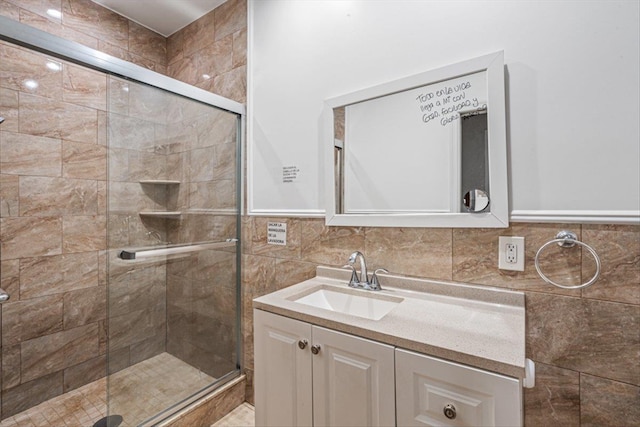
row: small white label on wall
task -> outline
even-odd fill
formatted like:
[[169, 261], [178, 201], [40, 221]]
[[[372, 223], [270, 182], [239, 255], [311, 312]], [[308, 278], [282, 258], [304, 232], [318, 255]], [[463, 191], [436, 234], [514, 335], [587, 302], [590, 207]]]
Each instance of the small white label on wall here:
[[283, 183], [292, 183], [297, 181], [300, 170], [297, 166], [285, 166], [282, 168], [283, 178]]
[[274, 245], [286, 245], [286, 238], [287, 224], [280, 222], [268, 222], [267, 229], [268, 234], [267, 239], [267, 243]]

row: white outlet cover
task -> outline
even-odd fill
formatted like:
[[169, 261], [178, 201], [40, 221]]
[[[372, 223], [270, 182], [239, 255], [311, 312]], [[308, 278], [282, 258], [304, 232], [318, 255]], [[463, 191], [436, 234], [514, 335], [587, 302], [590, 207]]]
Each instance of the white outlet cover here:
[[[524, 237], [504, 236], [499, 236], [498, 265], [498, 269], [517, 271], [524, 271], [525, 249]], [[506, 250], [507, 244], [514, 244], [516, 247], [516, 263], [511, 263], [507, 262]]]

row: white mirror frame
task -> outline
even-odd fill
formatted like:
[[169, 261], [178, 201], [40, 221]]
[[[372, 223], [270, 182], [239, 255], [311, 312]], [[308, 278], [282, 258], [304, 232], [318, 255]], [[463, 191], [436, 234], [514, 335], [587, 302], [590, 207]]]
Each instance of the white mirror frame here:
[[[506, 125], [504, 70], [504, 58], [503, 51], [497, 52], [429, 71], [351, 93], [325, 100], [322, 116], [320, 139], [325, 155], [326, 224], [332, 226], [420, 227], [506, 228], [509, 224]], [[475, 213], [365, 214], [342, 214], [336, 212], [336, 205], [334, 159], [334, 129], [333, 108], [348, 105], [430, 84], [486, 70], [487, 82], [488, 126], [489, 141], [488, 148], [490, 200], [489, 212]]]

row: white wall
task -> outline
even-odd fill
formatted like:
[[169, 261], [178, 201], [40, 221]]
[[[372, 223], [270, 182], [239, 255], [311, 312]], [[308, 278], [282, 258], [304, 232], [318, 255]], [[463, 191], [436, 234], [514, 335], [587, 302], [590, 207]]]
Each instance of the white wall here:
[[[390, 1], [296, 1], [262, 0], [249, 2], [249, 78], [250, 210], [254, 213], [323, 213], [321, 149], [318, 140], [320, 116], [324, 99], [499, 50], [504, 50], [507, 75], [507, 108], [512, 216], [519, 218], [555, 219], [568, 214], [569, 220], [591, 215], [613, 220], [638, 214], [640, 208], [639, 45], [639, 1]], [[296, 182], [283, 184], [281, 169], [294, 164], [301, 170]]]

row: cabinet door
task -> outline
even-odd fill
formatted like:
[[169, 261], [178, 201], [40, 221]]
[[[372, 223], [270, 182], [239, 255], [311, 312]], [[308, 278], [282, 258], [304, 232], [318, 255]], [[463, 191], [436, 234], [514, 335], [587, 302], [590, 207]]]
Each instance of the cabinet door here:
[[[522, 426], [522, 390], [519, 380], [512, 378], [404, 350], [396, 349], [396, 386], [397, 418], [398, 426]], [[449, 419], [445, 414], [445, 408], [450, 405], [448, 409]]]
[[[255, 374], [254, 378], [256, 426], [312, 426], [312, 380], [311, 353], [308, 349], [311, 345], [311, 326], [306, 323], [254, 309], [254, 334]], [[300, 341], [309, 343], [303, 349], [299, 345]]]
[[394, 379], [394, 358], [393, 347], [364, 339], [314, 326], [313, 331], [313, 345], [319, 347], [319, 352], [313, 356], [313, 382], [314, 426], [391, 426], [395, 424]]

